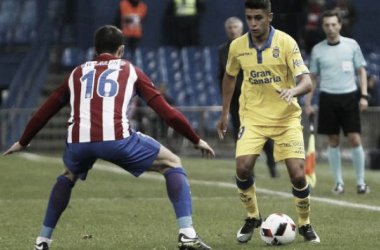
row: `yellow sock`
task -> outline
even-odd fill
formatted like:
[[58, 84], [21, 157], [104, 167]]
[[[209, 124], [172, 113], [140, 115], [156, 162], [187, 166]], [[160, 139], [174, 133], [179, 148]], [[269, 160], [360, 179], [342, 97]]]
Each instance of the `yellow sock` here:
[[295, 189], [297, 188], [293, 187], [294, 200], [296, 207], [296, 211], [298, 214], [298, 225], [301, 226], [308, 224], [310, 224], [309, 214], [310, 212], [310, 195], [305, 196], [307, 197], [302, 198], [296, 197], [297, 193], [304, 193], [309, 187], [307, 184], [305, 187], [301, 189]]
[[248, 213], [248, 217], [253, 218], [259, 218], [259, 213], [256, 196], [255, 191], [255, 185], [254, 185], [249, 188], [245, 190], [238, 189], [238, 194], [239, 192], [240, 199], [243, 205], [247, 211]]

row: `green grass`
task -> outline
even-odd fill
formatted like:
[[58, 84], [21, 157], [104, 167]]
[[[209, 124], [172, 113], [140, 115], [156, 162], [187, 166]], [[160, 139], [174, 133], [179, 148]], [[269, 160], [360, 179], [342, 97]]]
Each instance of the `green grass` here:
[[[176, 249], [178, 231], [172, 206], [167, 197], [164, 179], [157, 174], [145, 174], [137, 179], [128, 174], [106, 171], [113, 168], [107, 163], [99, 161], [96, 168], [90, 172], [86, 182], [78, 182], [73, 192], [71, 201], [55, 231], [52, 249], [108, 250], [112, 249], [133, 250], [138, 249], [153, 250]], [[342, 196], [336, 196], [331, 193], [333, 182], [329, 168], [326, 164], [317, 164], [317, 186], [312, 192], [311, 216], [312, 224], [320, 236], [322, 244], [305, 243], [299, 235], [291, 245], [278, 247], [283, 250], [322, 249], [326, 250], [345, 249], [377, 249], [378, 226], [380, 221], [380, 171], [366, 171], [366, 181], [371, 187], [371, 194], [358, 196], [356, 190], [354, 170], [350, 162], [343, 165], [346, 191]], [[0, 156], [0, 249], [7, 250], [30, 249], [39, 232], [51, 188], [62, 169], [61, 157], [54, 158], [30, 159], [24, 154], [15, 154], [5, 157]], [[190, 182], [193, 196], [193, 219], [196, 230], [201, 236], [214, 250], [247, 249], [274, 249], [264, 245], [257, 231], [249, 244], [237, 244], [236, 239], [236, 232], [241, 226], [245, 217], [245, 212], [237, 196], [234, 179], [234, 159], [219, 159], [209, 160], [194, 158], [184, 158], [183, 162]], [[265, 165], [260, 160], [255, 170], [259, 207], [263, 217], [275, 212], [284, 212], [296, 220], [297, 216], [292, 198], [279, 195], [269, 195], [262, 191], [268, 190], [291, 193], [291, 186], [284, 165], [280, 163], [277, 167], [282, 177], [278, 179], [271, 179]], [[351, 204], [374, 206], [377, 211], [352, 207]], [[320, 198], [329, 199], [326, 201], [347, 202], [343, 206], [326, 202]]]

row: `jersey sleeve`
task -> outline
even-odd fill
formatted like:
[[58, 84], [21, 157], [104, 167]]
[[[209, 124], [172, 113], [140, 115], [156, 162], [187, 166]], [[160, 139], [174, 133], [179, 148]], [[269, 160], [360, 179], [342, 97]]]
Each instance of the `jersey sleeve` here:
[[313, 74], [319, 74], [319, 66], [317, 58], [317, 50], [315, 46], [312, 50], [310, 60], [310, 72]]
[[156, 96], [162, 94], [155, 87], [154, 85], [148, 76], [139, 69], [140, 68], [135, 67], [136, 72], [137, 76], [136, 87], [137, 94], [147, 103]]
[[70, 98], [70, 94], [68, 86], [68, 81], [70, 74], [66, 76], [66, 77], [62, 83], [49, 97], [45, 102], [35, 113], [29, 121], [19, 141], [19, 144], [24, 147], [27, 146], [37, 133], [46, 125], [49, 120], [69, 102]]
[[361, 50], [360, 47], [356, 41], [355, 42], [354, 47], [355, 45], [354, 52], [354, 63], [355, 69], [361, 68], [362, 67], [366, 67], [367, 65], [366, 60], [365, 60]]
[[239, 61], [237, 60], [236, 45], [235, 41], [233, 41], [230, 45], [229, 49], [228, 58], [226, 66], [226, 73], [229, 75], [233, 76], [237, 76], [239, 72], [241, 67]]
[[294, 77], [301, 75], [301, 74], [305, 74], [309, 73], [309, 71], [303, 60], [300, 50], [297, 43], [296, 42], [292, 37], [288, 36], [287, 36], [284, 42], [286, 54], [286, 59], [288, 67], [292, 73]]

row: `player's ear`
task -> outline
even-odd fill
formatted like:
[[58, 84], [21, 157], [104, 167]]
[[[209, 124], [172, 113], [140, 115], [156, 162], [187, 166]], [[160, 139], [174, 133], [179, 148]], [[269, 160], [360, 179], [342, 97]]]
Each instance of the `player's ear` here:
[[273, 12], [270, 12], [268, 15], [268, 16], [270, 23], [273, 19]]
[[120, 58], [122, 58], [124, 54], [124, 51], [125, 47], [126, 46], [122, 45], [118, 48], [116, 56]]

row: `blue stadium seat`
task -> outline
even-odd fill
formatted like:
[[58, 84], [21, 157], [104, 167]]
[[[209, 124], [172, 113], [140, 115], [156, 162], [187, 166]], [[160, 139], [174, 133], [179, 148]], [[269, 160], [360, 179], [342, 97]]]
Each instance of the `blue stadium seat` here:
[[37, 10], [32, 8], [31, 9], [25, 8], [23, 8], [21, 13], [20, 16], [19, 23], [23, 25], [37, 26], [38, 20]]
[[18, 12], [20, 8], [20, 1], [16, 0], [3, 0], [0, 7], [1, 12], [5, 12], [14, 14]]
[[90, 61], [94, 59], [95, 57], [94, 49], [95, 48], [91, 47], [87, 49], [85, 53], [85, 61]]
[[217, 75], [218, 56], [218, 50], [217, 46], [206, 46], [203, 51], [205, 62], [205, 71], [208, 73], [210, 73], [215, 76], [215, 80]]
[[38, 24], [37, 23], [38, 15], [38, 8], [37, 1], [35, 0], [25, 0], [25, 1], [22, 6], [22, 9], [20, 15], [20, 22], [24, 23], [29, 22], [29, 24], [34, 25]]
[[61, 60], [61, 65], [65, 68], [72, 68], [77, 66], [85, 62], [85, 55], [83, 50], [79, 48], [74, 47], [70, 47], [64, 49]]
[[368, 66], [368, 71], [372, 74], [376, 75], [380, 75], [380, 67], [379, 63], [370, 63]]
[[12, 28], [5, 25], [0, 22], [0, 45], [8, 45], [12, 43]]
[[[185, 67], [183, 67], [185, 74], [189, 74], [191, 75], [195, 72], [202, 71], [204, 71], [205, 67], [205, 62], [203, 54], [202, 48], [198, 47], [184, 47], [181, 52], [181, 58]], [[193, 81], [192, 77], [189, 78]]]
[[14, 30], [13, 43], [20, 45], [30, 44], [32, 42], [36, 35], [36, 32], [33, 26], [27, 24], [23, 24], [19, 23]]
[[136, 66], [143, 70], [146, 75], [150, 77], [153, 83], [163, 82], [162, 72], [159, 67], [159, 61], [158, 50], [150, 48], [143, 47], [136, 49]]
[[182, 70], [182, 62], [180, 58], [179, 51], [176, 47], [168, 46], [164, 46], [159, 48], [158, 53], [158, 57], [159, 69], [162, 75], [162, 81], [167, 83], [168, 91], [174, 99], [185, 86], [184, 81]]
[[75, 41], [75, 29], [73, 24], [65, 24], [62, 31], [60, 39], [60, 42], [63, 44], [73, 44]]
[[0, 12], [0, 24], [6, 28], [13, 28], [13, 27], [16, 22], [17, 15], [14, 14], [10, 12]]
[[367, 60], [368, 64], [375, 64], [380, 65], [380, 53], [376, 51], [374, 51], [372, 52], [365, 56], [365, 57]]
[[204, 48], [198, 47], [186, 47], [182, 49], [181, 53], [181, 57], [183, 61], [183, 69], [185, 84], [191, 86], [191, 87], [196, 95], [203, 93], [207, 93], [207, 98], [200, 96], [198, 100], [193, 104], [196, 105], [208, 106], [217, 105], [221, 105], [221, 94], [219, 90], [218, 82], [216, 78], [217, 74], [217, 50], [216, 46], [209, 46]]

